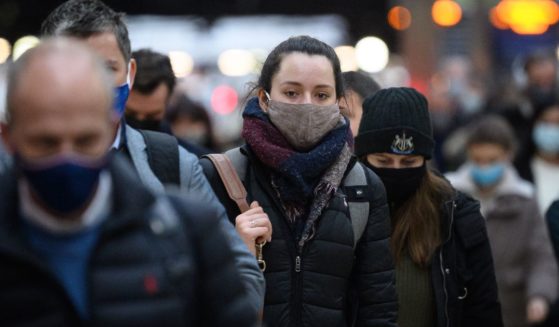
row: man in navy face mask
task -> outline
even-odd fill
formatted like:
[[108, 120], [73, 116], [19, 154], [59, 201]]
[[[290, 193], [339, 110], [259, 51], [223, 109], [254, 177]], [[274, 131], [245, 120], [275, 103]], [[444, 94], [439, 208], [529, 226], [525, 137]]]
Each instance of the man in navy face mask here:
[[111, 78], [101, 61], [87, 47], [66, 39], [47, 40], [21, 57], [11, 68], [8, 78], [7, 109], [7, 124], [2, 126], [2, 137], [7, 149], [14, 155], [14, 165], [0, 176], [0, 277], [0, 321], [5, 325], [75, 326], [84, 324], [97, 326], [114, 325], [143, 326], [252, 326], [258, 316], [250, 307], [250, 298], [239, 281], [240, 276], [225, 236], [219, 228], [217, 211], [176, 195], [155, 195], [139, 182], [126, 161], [108, 154], [107, 150], [113, 139], [112, 129], [117, 116], [112, 109], [113, 93]]
[[256, 313], [263, 304], [264, 280], [254, 258], [241, 240], [227, 217], [225, 210], [214, 194], [199, 165], [197, 157], [178, 145], [174, 137], [161, 133], [136, 130], [128, 125], [122, 117], [130, 90], [133, 86], [136, 70], [136, 63], [131, 54], [131, 46], [127, 28], [122, 13], [117, 13], [99, 0], [69, 0], [54, 9], [42, 23], [41, 32], [43, 36], [69, 36], [84, 42], [97, 54], [102, 58], [112, 74], [112, 82], [114, 102], [113, 110], [118, 119], [114, 121], [112, 128], [112, 138], [106, 149], [114, 149], [123, 154], [130, 160], [142, 183], [151, 190], [157, 192], [163, 191], [167, 185], [178, 187], [185, 192], [198, 195], [202, 201], [219, 211], [220, 219], [218, 225], [223, 231], [233, 250], [233, 257], [241, 273], [241, 282], [251, 294], [252, 310]]

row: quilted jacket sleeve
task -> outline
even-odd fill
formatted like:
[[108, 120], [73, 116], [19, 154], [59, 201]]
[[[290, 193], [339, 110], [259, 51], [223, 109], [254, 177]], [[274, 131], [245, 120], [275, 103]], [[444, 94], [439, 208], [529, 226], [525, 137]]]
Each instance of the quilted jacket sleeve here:
[[378, 177], [367, 169], [368, 181], [373, 187], [374, 192], [371, 204], [367, 226], [357, 246], [356, 255], [355, 275], [358, 304], [356, 326], [376, 327], [381, 326], [396, 326], [397, 312], [398, 305], [396, 291], [394, 264], [390, 249], [390, 237], [391, 229], [389, 213], [384, 186]]

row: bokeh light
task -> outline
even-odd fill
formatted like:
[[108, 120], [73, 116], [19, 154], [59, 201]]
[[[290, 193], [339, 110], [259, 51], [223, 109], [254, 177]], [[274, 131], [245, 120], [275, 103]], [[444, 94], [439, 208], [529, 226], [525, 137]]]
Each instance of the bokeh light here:
[[462, 9], [459, 4], [451, 0], [437, 0], [433, 3], [432, 10], [432, 17], [434, 22], [438, 25], [444, 27], [450, 27], [454, 26], [459, 23], [462, 17]]
[[183, 51], [169, 51], [169, 57], [173, 71], [176, 77], [180, 78], [184, 77], [188, 75], [192, 72], [194, 66], [194, 62], [191, 56], [187, 53]]
[[409, 28], [412, 22], [412, 16], [410, 10], [405, 7], [401, 6], [395, 6], [389, 10], [387, 18], [390, 26], [395, 29], [399, 31], [405, 30]]
[[232, 49], [225, 51], [219, 56], [218, 61], [218, 68], [224, 75], [229, 76], [244, 76], [254, 72], [257, 66], [258, 62], [254, 54], [250, 51], [239, 49]]
[[25, 36], [19, 39], [14, 43], [12, 57], [14, 61], [16, 60], [28, 50], [34, 47], [39, 44], [40, 41], [37, 37], [29, 35], [30, 36]]
[[495, 18], [491, 20], [494, 26], [493, 20], [498, 20], [518, 34], [529, 35], [535, 35], [545, 33], [551, 25], [556, 24], [559, 20], [559, 6], [555, 1], [549, 0], [503, 0], [493, 9]]
[[341, 68], [342, 72], [353, 71], [358, 69], [355, 47], [351, 46], [343, 45], [345, 46], [339, 46], [334, 49], [340, 61]]
[[11, 53], [11, 45], [8, 40], [4, 39], [5, 38], [0, 38], [0, 64], [5, 63], [9, 57]]
[[356, 58], [358, 67], [363, 70], [370, 73], [374, 73], [382, 71], [388, 64], [390, 53], [386, 44], [381, 38], [371, 36], [361, 39], [356, 45]]
[[215, 88], [212, 93], [211, 98], [211, 105], [214, 112], [221, 115], [228, 115], [234, 111], [238, 103], [238, 94], [236, 90], [230, 86], [226, 85], [222, 85]]

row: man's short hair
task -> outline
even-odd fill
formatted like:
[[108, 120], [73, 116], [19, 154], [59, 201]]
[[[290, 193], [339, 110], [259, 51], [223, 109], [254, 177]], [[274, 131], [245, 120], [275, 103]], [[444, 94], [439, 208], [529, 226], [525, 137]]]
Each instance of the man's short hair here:
[[93, 35], [106, 32], [110, 32], [114, 34], [121, 52], [127, 63], [131, 57], [131, 46], [127, 28], [123, 20], [124, 14], [116, 12], [99, 0], [70, 0], [63, 3], [50, 13], [41, 26], [41, 34], [44, 36], [51, 36], [62, 35], [80, 38], [87, 38]]
[[173, 71], [169, 57], [163, 54], [147, 49], [142, 49], [133, 52], [132, 57], [136, 60], [137, 68], [133, 89], [143, 94], [150, 94], [162, 83], [168, 87], [169, 95], [173, 92], [176, 82], [176, 78]]
[[381, 89], [380, 88], [379, 84], [372, 78], [366, 74], [354, 71], [342, 72], [345, 91], [349, 90], [356, 93], [363, 99]]

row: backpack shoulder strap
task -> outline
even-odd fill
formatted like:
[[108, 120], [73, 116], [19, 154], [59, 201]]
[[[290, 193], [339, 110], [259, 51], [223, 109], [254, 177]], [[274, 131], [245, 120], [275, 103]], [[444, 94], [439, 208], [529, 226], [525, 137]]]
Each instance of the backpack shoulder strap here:
[[351, 221], [354, 233], [354, 249], [362, 236], [367, 225], [370, 208], [370, 202], [372, 198], [372, 188], [369, 183], [366, 173], [362, 165], [358, 161], [351, 169], [344, 179], [343, 188], [347, 198]]
[[180, 175], [179, 152], [177, 139], [173, 136], [163, 133], [144, 130], [138, 130], [142, 135], [145, 141], [149, 165], [156, 176], [161, 182], [164, 185], [172, 184], [173, 185], [180, 186]]
[[[209, 154], [205, 156], [211, 161], [215, 167], [224, 185], [228, 195], [237, 205], [242, 213], [250, 209], [247, 200], [247, 192], [242, 182], [239, 177], [238, 171], [235, 167], [232, 161], [227, 154]], [[242, 156], [238, 150], [239, 156]], [[238, 160], [234, 161], [238, 164]]]

